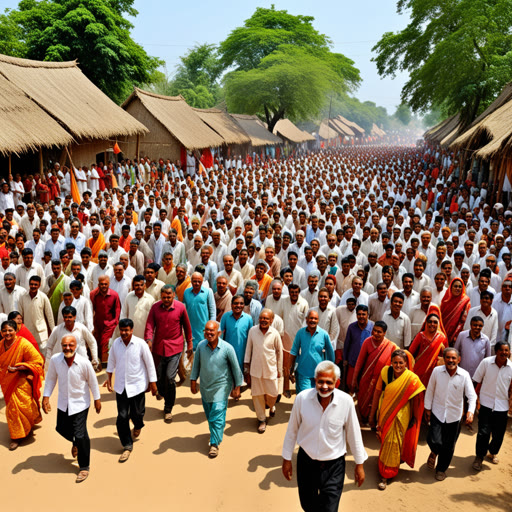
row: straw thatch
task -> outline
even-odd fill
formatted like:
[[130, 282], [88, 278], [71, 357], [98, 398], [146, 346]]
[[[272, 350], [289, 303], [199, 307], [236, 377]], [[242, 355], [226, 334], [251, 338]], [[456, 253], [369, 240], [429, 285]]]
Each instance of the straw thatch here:
[[49, 115], [34, 102], [27, 97], [22, 91], [0, 74], [0, 124], [3, 128], [0, 132], [0, 153], [7, 155], [11, 153], [19, 154], [30, 151], [36, 151], [41, 147], [63, 146], [73, 141], [73, 137], [68, 133]]
[[274, 128], [274, 134], [275, 134], [294, 143], [301, 143], [309, 141], [316, 141], [315, 137], [304, 131], [300, 129], [288, 119], [282, 119], [277, 122]]
[[145, 133], [147, 129], [123, 110], [111, 100], [90, 81], [85, 76], [78, 67], [76, 61], [68, 62], [45, 62], [22, 59], [0, 55], [0, 74], [17, 87], [55, 119], [77, 139], [106, 139]]
[[456, 114], [439, 123], [425, 132], [423, 136], [428, 142], [435, 144], [440, 144], [446, 138], [458, 132], [456, 131], [460, 129], [460, 114]]
[[159, 95], [136, 88], [130, 96], [122, 105], [123, 109], [128, 109], [132, 103], [139, 101], [145, 108], [167, 131], [171, 135], [181, 143], [185, 148], [190, 150], [201, 149], [220, 146], [225, 143], [224, 139], [216, 132], [203, 122], [199, 115], [188, 105], [182, 96], [175, 97]]
[[330, 120], [324, 119], [320, 125], [318, 132], [319, 137], [325, 140], [327, 140], [341, 136], [345, 136], [345, 133], [341, 131], [341, 128], [336, 128], [328, 121]]
[[479, 116], [475, 120], [465, 132], [454, 140], [451, 147], [455, 149], [476, 150], [476, 156], [485, 159], [490, 158], [503, 149], [510, 146], [510, 139], [512, 135], [512, 83], [508, 83], [504, 88], [496, 100]]
[[282, 139], [269, 131], [257, 116], [253, 115], [235, 114], [230, 114], [233, 119], [241, 126], [245, 133], [250, 137], [252, 146], [257, 147], [269, 145], [274, 145], [282, 143]]
[[384, 130], [383, 130], [374, 123], [373, 123], [371, 131], [371, 135], [379, 137], [384, 137], [386, 134]]
[[352, 121], [347, 120], [347, 119], [340, 115], [339, 114], [336, 118], [344, 124], [351, 128], [352, 130], [356, 132], [356, 135], [361, 136], [363, 136], [365, 132], [364, 128], [360, 127], [359, 125]]
[[355, 137], [356, 133], [348, 126], [339, 119], [335, 118], [329, 120], [330, 125], [336, 129], [341, 135], [352, 137]]
[[251, 142], [251, 140], [238, 123], [224, 111], [217, 109], [201, 109], [195, 108], [193, 109], [201, 119], [206, 124], [223, 138], [226, 144], [247, 144]]

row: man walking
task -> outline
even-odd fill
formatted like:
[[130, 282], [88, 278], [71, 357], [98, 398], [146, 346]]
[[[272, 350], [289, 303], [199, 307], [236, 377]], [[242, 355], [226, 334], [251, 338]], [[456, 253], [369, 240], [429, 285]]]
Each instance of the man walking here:
[[451, 462], [460, 430], [463, 412], [464, 396], [468, 401], [468, 411], [466, 417], [466, 424], [471, 425], [476, 405], [476, 394], [469, 373], [459, 366], [460, 358], [459, 352], [454, 348], [446, 348], [443, 353], [444, 366], [437, 366], [433, 371], [425, 395], [425, 420], [430, 423], [427, 438], [427, 442], [431, 450], [427, 463], [428, 468], [437, 470], [435, 476], [437, 480], [442, 481], [446, 478], [446, 472]]
[[196, 380], [200, 379], [200, 388], [203, 407], [208, 421], [210, 433], [210, 446], [208, 456], [213, 459], [218, 456], [219, 446], [222, 441], [225, 424], [229, 394], [235, 399], [240, 397], [240, 387], [243, 381], [243, 377], [239, 367], [235, 351], [232, 346], [220, 338], [219, 324], [215, 321], [208, 321], [205, 326], [204, 334], [205, 338], [197, 346], [190, 378], [191, 382], [191, 391], [194, 395], [199, 391]]
[[89, 476], [90, 454], [90, 441], [87, 430], [87, 418], [90, 405], [90, 393], [92, 392], [95, 410], [98, 414], [101, 410], [100, 393], [96, 376], [93, 368], [88, 359], [77, 353], [77, 343], [74, 336], [66, 336], [61, 341], [62, 351], [51, 358], [49, 367], [46, 377], [42, 403], [43, 410], [47, 415], [51, 410], [49, 399], [58, 381], [59, 388], [58, 395], [57, 432], [72, 443], [72, 456], [78, 458], [79, 472], [76, 479], [76, 483], [82, 482]]
[[331, 361], [322, 361], [315, 368], [315, 388], [307, 390], [297, 396], [293, 406], [282, 450], [282, 473], [288, 481], [292, 479], [292, 456], [296, 442], [300, 446], [297, 461], [297, 477], [300, 501], [304, 512], [337, 512], [343, 488], [345, 473], [345, 457], [347, 440], [355, 461], [355, 481], [360, 488], [365, 479], [363, 464], [368, 457], [363, 445], [362, 437], [353, 400], [349, 395], [335, 388], [340, 382], [340, 368]]
[[[118, 433], [123, 449], [119, 462], [127, 462], [133, 448], [133, 439], [139, 437], [144, 424], [143, 419], [145, 412], [145, 393], [149, 386], [153, 397], [157, 392], [157, 376], [152, 356], [147, 343], [142, 339], [133, 335], [134, 323], [130, 318], [124, 318], [119, 323], [120, 337], [114, 340], [109, 355], [107, 370], [107, 389], [111, 392], [115, 390], [118, 414], [116, 424]], [[130, 418], [134, 424], [133, 437], [130, 431]], [[114, 385], [112, 385], [112, 373], [116, 372]]]

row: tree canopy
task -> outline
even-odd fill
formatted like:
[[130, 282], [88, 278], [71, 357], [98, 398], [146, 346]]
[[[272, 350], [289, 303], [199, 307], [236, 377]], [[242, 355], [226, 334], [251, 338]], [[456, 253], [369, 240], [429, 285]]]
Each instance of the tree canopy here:
[[231, 70], [224, 77], [226, 103], [230, 111], [265, 116], [270, 131], [280, 119], [287, 117], [294, 121], [319, 116], [330, 92], [348, 92], [358, 86], [361, 80], [359, 72], [354, 66], [354, 62], [343, 55], [330, 52], [331, 42], [328, 37], [318, 32], [312, 25], [314, 18], [276, 10], [273, 5], [270, 9], [257, 8], [252, 17], [245, 21], [244, 26], [234, 29], [219, 47], [220, 62], [224, 70]]
[[385, 33], [373, 49], [377, 54], [375, 60], [380, 76], [393, 76], [400, 71], [409, 72], [410, 76], [402, 91], [402, 100], [415, 112], [441, 111], [445, 116], [460, 113], [464, 124], [468, 124], [495, 99], [504, 85], [509, 81], [512, 74], [512, 2], [508, 0], [398, 0], [397, 7], [399, 14], [410, 12], [410, 22], [402, 31]]
[[0, 17], [0, 51], [5, 54], [38, 60], [57, 61], [77, 60], [81, 69], [88, 78], [104, 92], [117, 102], [123, 101], [134, 85], [141, 85], [151, 81], [161, 61], [148, 55], [142, 47], [131, 38], [130, 31], [133, 27], [131, 23], [125, 16], [136, 16], [137, 12], [133, 7], [134, 0], [23, 0], [18, 4], [18, 9], [8, 10]]

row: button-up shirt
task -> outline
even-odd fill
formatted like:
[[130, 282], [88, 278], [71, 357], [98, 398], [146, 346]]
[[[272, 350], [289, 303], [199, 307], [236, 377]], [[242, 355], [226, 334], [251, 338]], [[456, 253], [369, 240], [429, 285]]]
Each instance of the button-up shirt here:
[[249, 331], [254, 325], [251, 315], [243, 312], [237, 320], [232, 311], [228, 311], [222, 316], [220, 324], [220, 329], [222, 333], [222, 338], [234, 348], [241, 371], [243, 368], [243, 362], [246, 350], [247, 340]]
[[59, 388], [58, 395], [58, 409], [67, 413], [71, 416], [89, 408], [90, 404], [90, 393], [92, 393], [94, 400], [100, 400], [100, 393], [97, 379], [93, 368], [88, 359], [76, 353], [72, 365], [68, 366], [63, 353], [55, 354], [51, 359], [46, 377], [43, 397], [50, 397], [58, 381]]
[[73, 243], [75, 246], [75, 250], [78, 255], [85, 246], [86, 242], [86, 238], [83, 233], [78, 232], [76, 239], [75, 237], [74, 239], [70, 234], [70, 236], [66, 238], [65, 243]]
[[480, 396], [480, 402], [482, 406], [486, 407], [498, 412], [509, 410], [509, 391], [512, 380], [512, 362], [507, 358], [506, 364], [500, 367], [496, 363], [496, 355], [483, 359], [477, 368], [473, 376], [474, 382], [481, 383]]
[[168, 357], [182, 352], [184, 344], [183, 331], [185, 331], [185, 336], [187, 343], [187, 350], [192, 350], [192, 330], [188, 314], [184, 304], [175, 299], [169, 309], [166, 309], [161, 301], [157, 302], [151, 307], [146, 324], [144, 339], [152, 341], [153, 345], [153, 352], [158, 355]]
[[227, 343], [223, 340], [219, 338], [216, 348], [212, 350], [207, 341], [203, 340], [199, 343], [196, 349], [192, 370], [190, 376], [190, 381], [195, 381], [199, 380], [201, 396], [204, 401], [210, 403], [227, 401], [232, 388], [241, 386], [243, 381], [243, 376], [238, 364], [235, 352], [232, 346]]
[[305, 377], [314, 377], [315, 369], [318, 363], [324, 360], [328, 360], [334, 362], [334, 350], [328, 334], [324, 329], [317, 327], [313, 335], [308, 331], [306, 327], [302, 327], [296, 334], [290, 354], [297, 357], [297, 372]]
[[363, 342], [370, 337], [374, 326], [374, 322], [368, 321], [365, 327], [362, 330], [357, 322], [351, 323], [348, 328], [343, 349], [343, 360], [348, 362], [351, 367], [355, 367]]
[[18, 310], [18, 303], [21, 296], [28, 292], [20, 286], [15, 285], [13, 291], [9, 292], [5, 287], [0, 288], [0, 312], [8, 315], [10, 312]]
[[29, 289], [29, 282], [30, 278], [37, 275], [41, 278], [41, 284], [40, 289], [44, 291], [46, 284], [46, 280], [45, 276], [44, 271], [41, 265], [37, 263], [33, 263], [28, 269], [24, 264], [19, 265], [16, 271], [16, 284], [20, 286], [24, 289], [28, 291]]
[[148, 387], [149, 382], [157, 382], [156, 370], [151, 353], [146, 342], [140, 338], [133, 335], [127, 346], [120, 337], [114, 340], [109, 353], [107, 369], [107, 373], [115, 373], [114, 389], [116, 393], [122, 394], [125, 390], [128, 398], [144, 393]]
[[322, 461], [333, 460], [345, 455], [347, 451], [346, 444], [348, 443], [356, 464], [362, 464], [368, 457], [364, 447], [359, 423], [353, 401], [349, 395], [335, 388], [332, 400], [325, 410], [319, 404], [317, 389], [309, 389], [297, 395], [292, 410], [283, 446], [282, 457], [286, 460], [291, 460], [296, 442], [305, 451], [310, 458]]
[[484, 321], [484, 326], [481, 333], [485, 334], [489, 339], [492, 348], [496, 344], [498, 332], [498, 315], [495, 309], [491, 307], [491, 311], [488, 316], [482, 311], [481, 306], [470, 308], [464, 327], [465, 330], [470, 328], [471, 323], [471, 319], [477, 316], [481, 317]]
[[[144, 338], [145, 328], [150, 309], [155, 302], [154, 298], [149, 294], [146, 291], [141, 298], [136, 297], [135, 292], [130, 292], [127, 296], [125, 301], [123, 302], [121, 310], [120, 319], [127, 318], [131, 319], [134, 323], [134, 328], [133, 335], [140, 338]], [[117, 327], [116, 332], [119, 331]]]
[[425, 396], [425, 410], [431, 410], [438, 420], [443, 423], [451, 423], [460, 421], [463, 411], [463, 405], [464, 395], [468, 400], [468, 411], [474, 414], [477, 398], [469, 373], [459, 366], [454, 375], [450, 376], [445, 366], [437, 366], [432, 373], [427, 388]]
[[184, 293], [184, 302], [191, 322], [194, 348], [194, 350], [197, 345], [204, 337], [204, 330], [205, 326], [208, 321], [216, 320], [216, 306], [213, 291], [202, 286], [198, 293], [194, 293], [193, 288], [186, 289]]
[[65, 250], [65, 240], [63, 237], [62, 240], [58, 238], [57, 242], [54, 243], [51, 239], [47, 241], [45, 247], [45, 251], [51, 251], [52, 253], [52, 260], [55, 259], [59, 259], [60, 261], [60, 252], [61, 250]]
[[395, 319], [391, 313], [391, 311], [387, 311], [382, 317], [382, 319], [387, 325], [386, 338], [393, 342], [402, 349], [407, 348], [411, 342], [411, 323], [409, 317], [401, 311], [398, 317]]
[[266, 333], [263, 333], [259, 325], [250, 328], [246, 349], [244, 363], [250, 363], [250, 373], [251, 377], [267, 379], [277, 379], [278, 373], [282, 375], [283, 363], [283, 348], [281, 338], [278, 331], [274, 327], [269, 327]]
[[115, 291], [119, 296], [119, 300], [123, 305], [131, 288], [131, 280], [125, 275], [123, 275], [123, 279], [119, 280], [118, 281], [116, 277], [112, 277], [110, 281], [110, 289]]
[[469, 372], [469, 373], [472, 378], [481, 361], [486, 357], [491, 356], [491, 350], [489, 338], [484, 334], [473, 340], [470, 335], [470, 330], [465, 330], [460, 333], [457, 338], [454, 346], [459, 352], [461, 357], [460, 366]]
[[46, 347], [46, 356], [47, 360], [56, 354], [61, 352], [61, 341], [64, 336], [74, 336], [77, 343], [77, 353], [86, 358], [87, 358], [87, 345], [91, 353], [93, 363], [99, 363], [98, 356], [97, 343], [90, 330], [84, 325], [76, 321], [73, 328], [70, 332], [63, 322], [54, 328], [48, 340]]

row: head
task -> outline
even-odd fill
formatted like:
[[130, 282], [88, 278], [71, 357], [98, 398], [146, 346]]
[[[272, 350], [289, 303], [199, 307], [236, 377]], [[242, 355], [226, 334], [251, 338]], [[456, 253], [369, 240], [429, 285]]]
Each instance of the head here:
[[220, 333], [220, 324], [215, 321], [208, 321], [205, 326], [204, 333], [205, 338], [210, 345], [216, 344], [218, 341]]
[[337, 365], [330, 361], [322, 361], [315, 367], [315, 384], [317, 391], [321, 398], [328, 398], [334, 391], [340, 380], [340, 370]]
[[76, 352], [77, 346], [77, 341], [74, 335], [67, 335], [62, 338], [61, 343], [61, 348], [65, 358], [69, 359], [73, 358]]
[[134, 324], [133, 320], [132, 320], [128, 318], [125, 318], [120, 320], [119, 324], [119, 328], [120, 336], [122, 340], [124, 343], [128, 343], [131, 339], [133, 334]]
[[161, 292], [161, 300], [164, 307], [167, 308], [171, 307], [174, 299], [175, 297], [175, 290], [173, 286], [171, 285], [166, 285], [162, 287]]

